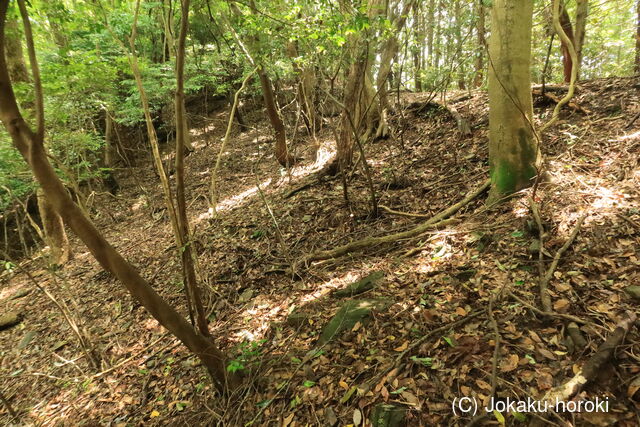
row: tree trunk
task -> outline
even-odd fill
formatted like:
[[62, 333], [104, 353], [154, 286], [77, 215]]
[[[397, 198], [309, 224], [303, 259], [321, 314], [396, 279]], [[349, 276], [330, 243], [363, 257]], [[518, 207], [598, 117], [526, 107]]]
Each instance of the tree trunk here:
[[636, 51], [635, 62], [635, 73], [640, 75], [640, 0], [637, 0], [637, 13], [636, 36], [636, 40], [635, 47]]
[[477, 17], [476, 26], [478, 49], [475, 60], [475, 66], [474, 87], [481, 87], [484, 79], [484, 57], [486, 40], [485, 39], [486, 28], [485, 27], [485, 8], [482, 0], [476, 0], [476, 13]]
[[390, 106], [388, 98], [388, 80], [391, 70], [393, 60], [399, 50], [399, 45], [397, 36], [401, 33], [405, 25], [408, 15], [416, 2], [412, 0], [406, 2], [404, 6], [397, 16], [388, 16], [392, 22], [392, 33], [387, 40], [382, 43], [382, 47], [380, 55], [381, 59], [376, 81], [376, 85], [378, 90], [378, 115], [379, 121], [376, 133], [376, 138], [383, 138], [388, 136], [388, 131], [387, 116]]
[[[0, 118], [12, 139], [14, 145], [24, 158], [54, 211], [58, 213], [74, 232], [86, 245], [95, 258], [105, 270], [115, 275], [123, 284], [137, 301], [143, 305], [158, 322], [178, 338], [189, 349], [196, 354], [208, 369], [218, 388], [223, 391], [227, 384], [236, 384], [235, 378], [227, 374], [224, 355], [218, 350], [211, 340], [197, 333], [192, 326], [143, 279], [135, 268], [120, 255], [106, 240], [90, 220], [72, 200], [49, 162], [43, 143], [43, 130], [39, 121], [38, 131], [34, 132], [27, 124], [19, 111], [5, 61], [4, 55], [0, 55]], [[4, 25], [9, 0], [0, 0], [0, 50], [5, 50]], [[31, 60], [31, 64], [35, 70], [38, 64]], [[32, 37], [29, 45], [31, 51], [33, 45]], [[25, 35], [30, 39], [30, 31]], [[42, 105], [38, 99], [35, 104]], [[34, 81], [37, 88], [40, 83]], [[29, 23], [26, 15], [25, 22]]]
[[580, 72], [582, 65], [582, 54], [586, 32], [586, 28], [588, 13], [588, 0], [576, 0], [576, 16], [574, 36], [575, 42], [574, 46], [576, 51], [577, 56], [578, 80], [579, 78]]
[[258, 70], [266, 111], [270, 122], [275, 134], [275, 157], [282, 167], [288, 167], [294, 164], [293, 158], [288, 152], [285, 127], [283, 121], [278, 113], [272, 86], [271, 82], [263, 67], [261, 65]]
[[532, 185], [539, 156], [539, 149], [533, 137], [532, 124], [533, 111], [530, 78], [531, 45], [533, 0], [495, 0], [492, 10], [492, 32], [489, 42], [489, 52], [494, 65], [489, 68], [489, 85], [490, 129], [489, 155], [491, 186], [488, 203], [496, 202], [502, 197]]
[[429, 0], [427, 12], [427, 20], [426, 24], [427, 36], [427, 53], [426, 57], [427, 61], [427, 67], [433, 67], [434, 65], [433, 55], [434, 45], [434, 36], [435, 6], [435, 0]]
[[[561, 2], [560, 21], [562, 28], [573, 45], [574, 47], [576, 46], [573, 28], [568, 12], [563, 2]], [[565, 83], [569, 83], [571, 79], [571, 75], [573, 64], [573, 62], [569, 53], [569, 49], [566, 43], [561, 38], [561, 47], [563, 58], [563, 75]]]
[[65, 231], [64, 224], [62, 219], [47, 200], [41, 189], [37, 189], [36, 195], [39, 213], [43, 228], [45, 243], [50, 247], [51, 260], [53, 264], [62, 266], [67, 263], [71, 258], [71, 251], [69, 242]]
[[21, 33], [17, 20], [12, 18], [8, 18], [6, 26], [6, 48], [5, 55], [9, 70], [9, 74], [13, 83], [24, 83], [29, 81], [29, 74], [25, 62], [23, 53]]
[[463, 23], [462, 16], [462, 6], [460, 0], [455, 0], [454, 13], [455, 23], [454, 27], [456, 48], [454, 56], [458, 59], [458, 64], [457, 77], [458, 89], [462, 90], [466, 89], [465, 72], [465, 67], [464, 62], [458, 58], [463, 58], [463, 46], [462, 27]]
[[176, 52], [176, 86], [175, 99], [176, 121], [176, 157], [175, 161], [176, 169], [175, 173], [177, 222], [182, 243], [181, 254], [184, 284], [187, 295], [191, 300], [190, 304], [194, 308], [195, 322], [201, 335], [210, 338], [211, 336], [208, 327], [208, 323], [195, 271], [195, 255], [192, 244], [186, 207], [184, 176], [184, 157], [189, 131], [186, 125], [185, 97], [184, 92], [184, 70], [186, 38], [188, 29], [189, 12], [190, 0], [181, 0], [182, 6], [179, 37]]

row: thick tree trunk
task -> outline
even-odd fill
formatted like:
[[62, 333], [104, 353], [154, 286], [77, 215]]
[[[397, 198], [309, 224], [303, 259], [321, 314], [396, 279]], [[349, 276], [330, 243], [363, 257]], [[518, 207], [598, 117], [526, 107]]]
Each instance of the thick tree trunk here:
[[16, 19], [8, 18], [6, 26], [6, 48], [5, 55], [9, 70], [9, 74], [13, 83], [23, 83], [29, 81], [29, 74], [25, 62], [22, 45], [21, 31], [20, 30]]
[[38, 189], [36, 193], [37, 199], [38, 209], [43, 228], [45, 243], [49, 246], [52, 263], [56, 265], [64, 265], [71, 259], [71, 249], [61, 216], [55, 211], [44, 195], [41, 189]]
[[[123, 284], [137, 301], [143, 305], [158, 322], [178, 338], [188, 348], [197, 355], [210, 372], [219, 389], [223, 390], [228, 383], [235, 384], [236, 380], [228, 375], [225, 368], [225, 357], [216, 347], [210, 339], [197, 333], [192, 326], [143, 279], [135, 268], [120, 255], [105, 239], [90, 220], [72, 200], [49, 162], [43, 143], [43, 130], [39, 120], [38, 133], [34, 132], [27, 124], [20, 113], [9, 77], [4, 55], [0, 55], [0, 118], [12, 139], [13, 143], [26, 161], [40, 185], [45, 196], [53, 208], [86, 245], [95, 258], [105, 270], [115, 275]], [[4, 24], [9, 0], [0, 0], [0, 50], [5, 50], [4, 31]], [[32, 60], [32, 66], [37, 67]], [[36, 105], [42, 105], [37, 100]]]
[[485, 23], [485, 9], [483, 0], [476, 0], [476, 13], [477, 17], [476, 26], [478, 49], [475, 60], [475, 66], [474, 87], [481, 87], [484, 79], [484, 57], [486, 40], [485, 39], [486, 28]]
[[537, 172], [536, 168], [539, 155], [539, 149], [533, 137], [532, 124], [533, 110], [530, 80], [531, 40], [533, 0], [495, 0], [492, 10], [492, 32], [489, 42], [489, 53], [494, 65], [489, 68], [490, 139], [489, 146], [489, 155], [491, 182], [491, 189], [488, 202], [492, 203], [507, 195], [531, 185]]

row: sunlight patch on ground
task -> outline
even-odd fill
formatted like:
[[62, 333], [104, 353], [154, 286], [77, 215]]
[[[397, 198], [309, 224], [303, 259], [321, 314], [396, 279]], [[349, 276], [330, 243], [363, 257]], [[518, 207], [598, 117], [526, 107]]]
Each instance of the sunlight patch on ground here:
[[[216, 207], [216, 211], [218, 213], [231, 210], [240, 206], [244, 202], [258, 193], [258, 186], [252, 186], [243, 191], [242, 192], [227, 198], [218, 203]], [[196, 222], [200, 222], [204, 220], [213, 218], [214, 214], [211, 208], [208, 211], [199, 215]], [[259, 184], [262, 191], [272, 183], [272, 179], [268, 177], [268, 179]]]
[[633, 133], [621, 136], [615, 139], [610, 139], [609, 142], [623, 141], [627, 140], [640, 139], [640, 131], [638, 131]]
[[350, 272], [340, 277], [336, 277], [315, 287], [315, 291], [302, 297], [299, 301], [297, 305], [304, 305], [315, 301], [326, 295], [336, 289], [343, 288], [352, 283], [355, 282], [365, 276], [366, 274], [362, 272], [358, 274], [354, 272]]
[[263, 295], [258, 295], [253, 301], [249, 303], [247, 309], [243, 311], [239, 318], [245, 320], [245, 327], [233, 334], [234, 340], [238, 342], [248, 341], [251, 342], [261, 339], [269, 329], [272, 323], [277, 321], [283, 311], [286, 309], [287, 301], [278, 301], [270, 299]]

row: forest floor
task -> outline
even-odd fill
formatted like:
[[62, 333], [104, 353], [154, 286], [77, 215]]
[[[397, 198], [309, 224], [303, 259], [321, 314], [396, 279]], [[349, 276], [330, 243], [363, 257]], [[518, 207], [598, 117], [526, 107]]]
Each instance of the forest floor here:
[[[304, 161], [287, 172], [277, 167], [265, 117], [259, 109], [247, 115], [255, 129], [232, 137], [220, 171], [218, 215], [214, 219], [208, 209], [209, 180], [227, 118], [226, 111], [214, 112], [206, 126], [192, 129], [196, 151], [187, 157], [188, 210], [191, 214], [202, 284], [206, 291], [212, 331], [220, 346], [244, 367], [245, 381], [240, 398], [233, 401], [218, 396], [197, 360], [159, 326], [113, 277], [103, 272], [82, 244], [73, 236], [74, 259], [61, 270], [50, 272], [43, 256], [21, 262], [23, 267], [1, 277], [0, 310], [22, 312], [22, 323], [0, 333], [0, 390], [19, 414], [13, 425], [264, 425], [285, 426], [362, 424], [381, 401], [406, 406], [406, 423], [411, 426], [466, 425], [471, 417], [452, 414], [452, 400], [466, 396], [486, 401], [495, 387], [497, 397], [540, 398], [550, 389], [567, 381], [607, 338], [627, 311], [637, 312], [638, 304], [624, 290], [640, 280], [640, 120], [630, 123], [640, 112], [640, 80], [619, 78], [582, 82], [574, 100], [584, 111], [564, 108], [560, 121], [546, 133], [541, 146], [550, 182], [538, 187], [535, 195], [545, 229], [544, 253], [553, 256], [566, 241], [582, 214], [587, 214], [574, 242], [561, 258], [548, 287], [555, 313], [570, 314], [588, 323], [580, 328], [587, 343], [584, 349], [571, 345], [563, 318], [544, 318], [511, 296], [540, 309], [538, 256], [532, 248], [539, 234], [530, 212], [529, 190], [494, 209], [484, 210], [484, 195], [463, 208], [446, 227], [337, 259], [297, 266], [297, 278], [287, 273], [287, 265], [317, 250], [330, 249], [356, 239], [406, 230], [426, 220], [382, 213], [377, 219], [369, 219], [369, 193], [360, 167], [354, 170], [348, 185], [349, 204], [345, 202], [341, 179], [325, 179], [287, 199], [284, 195], [327, 160], [334, 140], [329, 125], [317, 135], [320, 147], [316, 162], [310, 161], [312, 144], [301, 127], [294, 142]], [[379, 202], [394, 210], [432, 215], [457, 202], [488, 179], [488, 106], [486, 92], [452, 93], [448, 102], [471, 124], [471, 135], [462, 135], [448, 111], [428, 108], [420, 114], [406, 106], [426, 100], [429, 94], [403, 94], [402, 107], [391, 118], [394, 137], [365, 146]], [[116, 197], [97, 196], [93, 217], [110, 242], [148, 278], [162, 296], [185, 311], [180, 269], [157, 178], [148, 159], [140, 159], [136, 167], [118, 172], [121, 190]], [[640, 334], [635, 327], [579, 398], [609, 398], [609, 412], [565, 414], [549, 417], [552, 424], [640, 426]], [[323, 327], [346, 300], [333, 292], [379, 270], [384, 277], [360, 298], [385, 300], [385, 307], [322, 346], [317, 341]], [[88, 331], [105, 364], [99, 371], [90, 366], [58, 309], [32, 283], [23, 270], [68, 305]], [[553, 106], [534, 96], [536, 123], [549, 119]], [[13, 424], [5, 406], [0, 405], [0, 425]], [[523, 414], [507, 414], [506, 425], [516, 424]], [[491, 413], [483, 422], [496, 425], [502, 420]], [[544, 255], [546, 269], [552, 259]]]

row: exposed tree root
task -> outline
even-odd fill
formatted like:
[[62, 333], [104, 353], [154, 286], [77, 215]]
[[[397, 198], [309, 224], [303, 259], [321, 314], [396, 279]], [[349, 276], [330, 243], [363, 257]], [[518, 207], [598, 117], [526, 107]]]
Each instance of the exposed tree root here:
[[[540, 90], [533, 89], [532, 92], [533, 95], [540, 96], [551, 101], [556, 104], [560, 103], [561, 99], [555, 94], [550, 92], [543, 92]], [[571, 101], [567, 103], [568, 107], [577, 112], [587, 115], [591, 113], [590, 111], [575, 102]]]
[[461, 201], [442, 211], [416, 227], [409, 230], [384, 236], [374, 237], [370, 237], [352, 242], [348, 244], [329, 250], [314, 252], [300, 261], [305, 264], [314, 261], [336, 258], [374, 246], [391, 243], [403, 239], [414, 237], [438, 226], [445, 225], [451, 222], [445, 220], [477, 197], [489, 187], [491, 181], [487, 180], [484, 184], [470, 193]]
[[445, 110], [450, 116], [456, 120], [458, 130], [462, 135], [467, 136], [471, 135], [472, 131], [469, 122], [458, 112], [456, 108], [450, 105], [445, 105], [435, 101], [431, 101], [427, 102], [415, 102], [409, 105], [407, 109], [414, 112], [414, 114], [426, 113], [431, 110]]
[[627, 312], [623, 320], [619, 322], [615, 329], [607, 339], [583, 366], [576, 375], [567, 382], [551, 390], [544, 396], [543, 400], [554, 406], [556, 402], [563, 401], [567, 401], [577, 394], [586, 383], [594, 379], [604, 364], [611, 358], [616, 347], [621, 344], [626, 334], [637, 319], [636, 313], [631, 312]]

